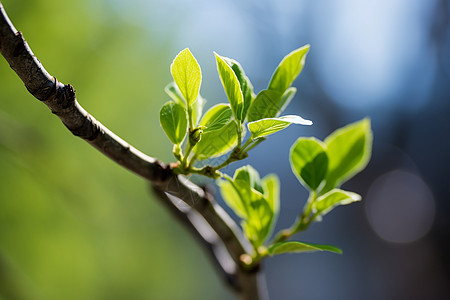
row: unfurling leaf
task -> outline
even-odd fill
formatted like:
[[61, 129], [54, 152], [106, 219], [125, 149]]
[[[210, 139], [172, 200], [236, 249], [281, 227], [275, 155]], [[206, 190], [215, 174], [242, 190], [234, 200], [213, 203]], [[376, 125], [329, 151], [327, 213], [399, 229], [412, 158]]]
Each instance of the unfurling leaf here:
[[272, 174], [265, 177], [261, 180], [257, 171], [250, 166], [245, 166], [236, 170], [233, 178], [225, 176], [226, 180], [219, 180], [218, 184], [221, 189], [221, 194], [228, 206], [230, 206], [242, 220], [242, 227], [246, 236], [255, 248], [261, 246], [270, 234], [278, 214], [279, 206], [279, 182], [277, 176]]
[[335, 187], [339, 187], [343, 183], [365, 168], [370, 159], [373, 140], [370, 121], [367, 117], [363, 120], [350, 124], [335, 131], [326, 138], [324, 142], [326, 144], [327, 154], [329, 160], [328, 167], [328, 172], [326, 178], [327, 183], [321, 192], [322, 194], [327, 192]]
[[355, 193], [338, 189], [334, 189], [318, 198], [313, 204], [313, 212], [320, 217], [325, 215], [331, 211], [331, 210], [337, 206], [350, 204], [361, 200], [361, 196]]
[[308, 125], [312, 125], [312, 122], [304, 119], [299, 116], [291, 115], [275, 118], [268, 118], [255, 121], [248, 123], [248, 127], [253, 139], [255, 139], [259, 137], [263, 137], [277, 132], [287, 127], [292, 124]]
[[274, 255], [282, 254], [287, 253], [303, 253], [321, 251], [327, 251], [342, 254], [342, 250], [334, 246], [329, 245], [325, 245], [313, 244], [295, 241], [289, 241], [285, 242], [281, 242], [271, 245], [268, 249], [269, 255], [273, 256]]
[[175, 58], [173, 62], [170, 67], [172, 76], [175, 82], [184, 98], [186, 102], [188, 107], [192, 107], [191, 106], [195, 100], [196, 101], [199, 94], [200, 87], [202, 78], [201, 71], [200, 67], [195, 58], [192, 54], [188, 48], [186, 48], [179, 53]]
[[271, 80], [268, 87], [269, 90], [275, 90], [283, 94], [298, 76], [301, 72], [304, 66], [307, 53], [310, 47], [309, 45], [306, 45], [293, 51], [283, 58], [279, 65], [272, 76]]
[[314, 138], [300, 138], [292, 145], [290, 152], [290, 162], [292, 170], [299, 180], [305, 187], [315, 191], [325, 178], [328, 167], [328, 158], [324, 144], [320, 141]]
[[171, 100], [163, 105], [160, 112], [160, 123], [163, 129], [173, 144], [179, 145], [183, 141], [187, 131], [187, 118], [185, 108], [180, 104], [176, 103]]
[[217, 65], [218, 72], [223, 86], [232, 109], [235, 119], [241, 123], [243, 122], [243, 118], [244, 100], [239, 81], [231, 66], [227, 63], [225, 59], [216, 53], [215, 54]]

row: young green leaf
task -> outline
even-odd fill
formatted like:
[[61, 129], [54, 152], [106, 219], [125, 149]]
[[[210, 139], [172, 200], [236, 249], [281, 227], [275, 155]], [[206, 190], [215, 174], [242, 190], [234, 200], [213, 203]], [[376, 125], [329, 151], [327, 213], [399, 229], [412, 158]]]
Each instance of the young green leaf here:
[[285, 109], [295, 95], [297, 90], [294, 86], [286, 90], [284, 94], [280, 93], [279, 91], [273, 90], [264, 90], [259, 93], [253, 101], [249, 109], [248, 114], [248, 121], [250, 122], [266, 118], [271, 118], [278, 117]]
[[227, 205], [242, 219], [248, 219], [248, 213], [247, 209], [245, 205], [242, 201], [238, 192], [233, 185], [232, 179], [225, 175], [226, 180], [220, 179], [216, 181], [220, 189], [221, 195]]
[[221, 193], [225, 201], [235, 212], [242, 220], [241, 224], [245, 235], [256, 249], [263, 244], [273, 228], [279, 208], [279, 181], [275, 174], [269, 175], [261, 180], [257, 171], [250, 166], [245, 166], [236, 170], [233, 179], [225, 175], [226, 180], [219, 180], [218, 184], [221, 190]]
[[192, 111], [194, 126], [196, 126], [202, 115], [204, 106], [206, 102], [206, 99], [205, 99], [199, 94], [196, 101], [192, 104]]
[[276, 117], [278, 110], [278, 104], [282, 97], [282, 93], [277, 91], [269, 90], [264, 90], [259, 93], [253, 101], [248, 111], [248, 116], [247, 118], [249, 122], [260, 120], [260, 119]]
[[228, 152], [233, 148], [236, 143], [237, 137], [236, 127], [236, 123], [233, 121], [228, 123], [224, 126], [219, 129], [215, 130], [208, 131], [208, 130], [203, 131], [202, 137], [193, 149], [194, 152], [198, 159], [202, 160], [222, 155]]
[[309, 45], [306, 45], [293, 51], [283, 58], [273, 75], [269, 84], [268, 89], [277, 91], [283, 94], [286, 90], [293, 82], [298, 76], [301, 72], [304, 66], [307, 53], [310, 47]]
[[273, 174], [269, 174], [262, 179], [261, 182], [263, 188], [263, 192], [264, 198], [272, 211], [273, 216], [269, 228], [269, 236], [272, 231], [278, 218], [280, 203], [280, 185], [279, 180], [277, 175]]
[[233, 117], [232, 112], [228, 104], [217, 104], [211, 108], [206, 112], [199, 125], [205, 127], [204, 132], [211, 131], [219, 129], [223, 127], [228, 123], [233, 121]]
[[259, 137], [263, 137], [277, 132], [287, 127], [292, 124], [308, 125], [312, 125], [312, 122], [304, 119], [298, 116], [292, 115], [288, 115], [282, 117], [261, 119], [261, 120], [250, 122], [248, 124], [249, 131], [251, 132], [251, 136], [254, 140]]
[[329, 245], [325, 245], [313, 244], [295, 241], [288, 241], [286, 242], [282, 242], [276, 243], [272, 245], [268, 248], [269, 255], [273, 256], [274, 255], [288, 253], [301, 253], [321, 251], [326, 251], [333, 252], [338, 254], [342, 254], [342, 250], [334, 246]]
[[355, 193], [338, 189], [334, 189], [318, 198], [313, 204], [313, 212], [319, 216], [323, 216], [330, 212], [334, 208], [337, 206], [350, 204], [361, 200], [361, 196]]
[[339, 186], [365, 168], [370, 159], [372, 146], [372, 133], [369, 118], [364, 119], [341, 128], [335, 131], [326, 138], [324, 142], [327, 146], [327, 155], [329, 160], [327, 177], [326, 178], [327, 183], [321, 193], [325, 193], [334, 188]]
[[192, 103], [196, 100], [199, 94], [202, 76], [200, 67], [195, 58], [192, 54], [188, 48], [186, 48], [179, 53], [175, 58], [173, 62], [170, 67], [172, 76], [175, 82], [184, 98], [186, 102], [188, 107], [191, 107]]
[[325, 147], [323, 143], [315, 138], [304, 138], [300, 137], [292, 146], [290, 152], [290, 162], [293, 173], [297, 176], [302, 185], [314, 191], [318, 188], [321, 183], [325, 178], [328, 167], [328, 159]]
[[248, 77], [246, 75], [242, 67], [236, 60], [225, 57], [222, 57], [232, 69], [234, 72], [239, 82], [243, 97], [244, 102], [242, 116], [242, 120], [244, 120], [247, 115], [247, 112], [253, 100], [253, 86], [250, 81]]
[[252, 166], [248, 165], [241, 167], [236, 170], [233, 179], [233, 181], [240, 184], [242, 182], [242, 186], [247, 186], [256, 190], [260, 192], [261, 193], [263, 193], [263, 188], [261, 182], [261, 180], [259, 174]]
[[244, 100], [239, 81], [236, 75], [233, 70], [230, 66], [221, 56], [215, 53], [217, 65], [218, 72], [223, 86], [226, 93], [236, 120], [243, 124], [243, 116]]
[[186, 134], [187, 130], [187, 118], [185, 108], [181, 105], [172, 101], [169, 101], [162, 106], [160, 113], [160, 123], [166, 134], [168, 136], [172, 143], [177, 145], [181, 144]]
[[177, 103], [183, 106], [184, 107], [186, 106], [183, 96], [177, 86], [174, 81], [173, 81], [166, 85], [165, 89], [164, 89], [167, 95], [169, 95], [172, 100]]

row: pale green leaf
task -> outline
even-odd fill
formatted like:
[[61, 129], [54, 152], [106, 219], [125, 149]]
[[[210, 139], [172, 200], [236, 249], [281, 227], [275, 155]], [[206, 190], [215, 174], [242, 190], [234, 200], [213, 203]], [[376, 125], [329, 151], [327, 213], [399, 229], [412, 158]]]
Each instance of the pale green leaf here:
[[192, 103], [196, 100], [199, 94], [200, 87], [202, 78], [201, 71], [200, 67], [195, 58], [192, 54], [188, 48], [186, 48], [179, 53], [175, 58], [173, 62], [170, 67], [172, 76], [175, 82], [184, 98], [186, 102], [188, 107], [191, 107]]
[[259, 174], [252, 166], [248, 165], [236, 169], [233, 179], [234, 182], [238, 182], [242, 181], [244, 185], [253, 188], [261, 193], [263, 193], [263, 189], [261, 184], [261, 180]]
[[252, 102], [254, 96], [253, 93], [253, 86], [250, 81], [248, 77], [246, 75], [242, 67], [236, 60], [224, 57], [222, 57], [228, 64], [231, 67], [235, 74], [239, 82], [243, 97], [244, 102], [242, 114], [242, 120], [244, 120], [247, 115], [248, 110]]
[[220, 129], [209, 131], [204, 131], [200, 140], [193, 149], [193, 151], [196, 155], [198, 159], [202, 160], [222, 155], [228, 152], [233, 148], [236, 143], [237, 137], [236, 127], [236, 123], [234, 121], [228, 123]]
[[309, 45], [306, 45], [293, 51], [283, 58], [279, 65], [272, 76], [268, 89], [277, 91], [283, 94], [286, 90], [293, 82], [298, 76], [301, 72], [304, 66], [307, 53], [310, 47]]
[[194, 126], [197, 124], [202, 116], [204, 106], [206, 102], [206, 99], [205, 99], [199, 94], [196, 101], [193, 103], [192, 107], [192, 111]]
[[327, 137], [324, 141], [326, 145], [329, 162], [328, 167], [328, 172], [326, 178], [327, 183], [322, 192], [322, 194], [334, 188], [339, 186], [365, 168], [371, 158], [372, 142], [373, 138], [369, 118], [350, 124], [335, 131]]
[[278, 103], [281, 101], [282, 95], [280, 92], [271, 90], [264, 90], [259, 93], [253, 101], [249, 109], [247, 118], [249, 122], [260, 120], [260, 119], [276, 117], [278, 110]]
[[269, 228], [269, 234], [272, 232], [279, 214], [280, 200], [280, 183], [277, 175], [273, 174], [269, 174], [262, 179], [261, 182], [263, 189], [264, 193], [263, 194], [265, 199], [269, 206], [272, 211], [273, 216]]
[[259, 93], [253, 101], [249, 109], [247, 118], [249, 122], [250, 122], [266, 118], [271, 118], [278, 117], [285, 109], [295, 95], [297, 90], [295, 87], [290, 87], [292, 88], [287, 89], [284, 94], [274, 90], [264, 90]]
[[163, 129], [173, 144], [181, 144], [186, 134], [187, 130], [187, 117], [185, 109], [181, 104], [176, 103], [171, 100], [163, 105], [160, 112], [160, 123]]
[[334, 246], [328, 245], [323, 245], [307, 243], [295, 241], [289, 241], [283, 242], [276, 243], [270, 246], [268, 250], [271, 256], [279, 254], [290, 253], [303, 253], [321, 251], [327, 251], [342, 254], [342, 250]]
[[219, 187], [222, 197], [227, 205], [242, 219], [246, 219], [248, 216], [247, 208], [244, 205], [239, 194], [233, 185], [232, 180], [229, 179], [225, 180], [221, 179], [216, 181]]
[[315, 191], [325, 178], [328, 167], [328, 159], [325, 147], [323, 143], [315, 138], [304, 138], [300, 137], [292, 146], [290, 152], [290, 162], [292, 170], [299, 180], [305, 187]]
[[218, 72], [223, 86], [229, 101], [231, 105], [232, 110], [236, 120], [242, 123], [243, 121], [243, 116], [244, 100], [239, 81], [236, 75], [233, 70], [227, 62], [219, 54], [215, 53], [217, 65]]
[[199, 125], [205, 127], [203, 131], [205, 132], [219, 129], [223, 127], [229, 123], [233, 121], [233, 117], [232, 112], [228, 104], [217, 104], [211, 108], [206, 112]]
[[249, 130], [253, 139], [260, 137], [267, 136], [271, 134], [275, 133], [287, 127], [292, 124], [308, 125], [312, 125], [312, 122], [304, 119], [299, 116], [291, 115], [275, 118], [270, 118], [262, 119], [257, 121], [249, 122], [248, 125]]
[[165, 90], [165, 91], [170, 97], [173, 101], [183, 106], [184, 108], [186, 105], [183, 96], [177, 86], [174, 81], [166, 85]]
[[313, 212], [319, 216], [323, 216], [329, 212], [337, 206], [350, 204], [361, 200], [361, 196], [355, 193], [338, 189], [334, 189], [318, 198], [313, 204]]

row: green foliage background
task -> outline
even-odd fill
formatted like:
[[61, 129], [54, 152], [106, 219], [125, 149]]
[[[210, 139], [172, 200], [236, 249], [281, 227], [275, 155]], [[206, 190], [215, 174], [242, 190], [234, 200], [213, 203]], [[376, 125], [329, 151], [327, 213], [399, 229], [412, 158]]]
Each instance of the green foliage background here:
[[[206, 255], [186, 231], [174, 221], [160, 204], [152, 197], [146, 182], [111, 162], [83, 141], [72, 136], [61, 123], [47, 108], [28, 93], [23, 84], [2, 58], [0, 62], [0, 299], [227, 299], [230, 295], [224, 290]], [[159, 125], [157, 112], [167, 97], [162, 89], [170, 80], [169, 65], [173, 58], [167, 50], [168, 45], [162, 45], [146, 31], [129, 23], [102, 1], [32, 1], [2, 0], [3, 4], [17, 29], [23, 32], [33, 51], [50, 73], [66, 84], [71, 83], [77, 90], [78, 101], [99, 120], [123, 138], [141, 150], [166, 161], [172, 160], [171, 147]]]

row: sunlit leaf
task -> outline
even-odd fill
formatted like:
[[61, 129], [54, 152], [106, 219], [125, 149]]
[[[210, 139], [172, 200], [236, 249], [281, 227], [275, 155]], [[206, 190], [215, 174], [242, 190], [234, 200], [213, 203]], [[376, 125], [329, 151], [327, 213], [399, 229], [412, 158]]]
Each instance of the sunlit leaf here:
[[372, 147], [372, 132], [369, 118], [350, 124], [335, 131], [325, 139], [327, 154], [329, 160], [328, 171], [326, 178], [327, 182], [322, 192], [323, 194], [335, 187], [339, 186], [346, 181], [365, 168], [370, 159]]
[[279, 65], [272, 76], [271, 80], [267, 89], [279, 91], [282, 95], [286, 90], [293, 82], [298, 76], [301, 72], [304, 66], [307, 53], [309, 49], [310, 45], [306, 45], [293, 51], [283, 58]]
[[264, 198], [272, 211], [273, 216], [269, 228], [269, 234], [271, 233], [275, 225], [276, 221], [278, 217], [280, 204], [280, 183], [277, 175], [273, 174], [269, 174], [262, 179], [261, 182], [263, 188], [263, 192]]
[[313, 211], [319, 215], [317, 216], [323, 216], [329, 212], [337, 206], [350, 204], [361, 200], [361, 196], [355, 193], [338, 189], [334, 189], [318, 198], [313, 204]]
[[248, 123], [248, 127], [253, 139], [260, 137], [267, 136], [271, 134], [275, 133], [287, 127], [292, 124], [308, 125], [312, 125], [312, 122], [304, 119], [299, 116], [292, 115], [288, 115], [282, 117], [261, 119], [261, 120], [250, 122]]
[[284, 94], [274, 90], [264, 90], [259, 93], [253, 101], [249, 109], [247, 118], [249, 122], [250, 122], [266, 118], [271, 118], [278, 117], [285, 109], [295, 95], [297, 89], [293, 87], [287, 89]]
[[259, 174], [252, 166], [248, 165], [236, 169], [233, 179], [234, 182], [243, 182], [243, 185], [246, 186], [253, 188], [261, 193], [263, 193], [263, 189], [261, 184], [261, 180]]
[[242, 123], [243, 119], [242, 117], [243, 113], [244, 104], [244, 100], [239, 81], [236, 75], [233, 70], [227, 62], [219, 54], [215, 53], [217, 65], [218, 72], [223, 86], [231, 106], [234, 115], [236, 120]]
[[194, 125], [196, 125], [202, 116], [204, 106], [206, 102], [206, 99], [205, 99], [199, 94], [196, 101], [193, 103], [192, 108], [192, 112]]
[[321, 251], [327, 251], [342, 254], [342, 250], [334, 246], [329, 245], [325, 245], [313, 244], [295, 241], [289, 241], [283, 242], [276, 243], [270, 246], [268, 250], [271, 256], [280, 254], [289, 253], [303, 253]]
[[211, 131], [219, 129], [223, 127], [228, 123], [233, 121], [233, 117], [231, 109], [228, 104], [217, 104], [211, 108], [206, 112], [199, 125], [205, 127], [204, 132]]
[[252, 102], [254, 96], [253, 95], [253, 86], [250, 81], [248, 77], [246, 75], [242, 67], [236, 60], [224, 57], [222, 57], [230, 66], [234, 72], [239, 82], [243, 97], [244, 102], [242, 114], [242, 120], [244, 120], [247, 115], [248, 110]]
[[302, 184], [307, 188], [312, 190], [316, 190], [325, 178], [328, 167], [328, 159], [324, 144], [320, 141], [314, 138], [300, 138], [292, 145], [290, 152], [290, 162], [292, 170]]
[[182, 105], [184, 108], [186, 105], [183, 96], [177, 86], [174, 81], [173, 81], [168, 84], [167, 84], [165, 88], [165, 92], [169, 95], [172, 100], [177, 103]]
[[173, 144], [181, 144], [186, 134], [187, 130], [187, 118], [185, 108], [181, 105], [172, 101], [169, 101], [162, 106], [160, 113], [160, 123], [163, 129]]
[[195, 58], [192, 54], [188, 48], [186, 48], [179, 53], [175, 58], [173, 62], [170, 67], [172, 76], [175, 82], [184, 98], [186, 102], [188, 107], [191, 107], [192, 103], [196, 100], [199, 94], [202, 76], [200, 67]]
[[239, 194], [233, 185], [232, 181], [229, 177], [228, 180], [226, 178], [225, 180], [221, 179], [217, 181], [218, 186], [219, 186], [222, 197], [227, 205], [242, 219], [246, 219], [248, 216], [247, 208], [244, 205]]
[[196, 155], [198, 159], [202, 160], [222, 155], [228, 152], [233, 148], [236, 143], [237, 137], [236, 127], [236, 123], [234, 121], [228, 123], [220, 129], [209, 131], [207, 130], [203, 132], [201, 140], [197, 143], [193, 150]]

